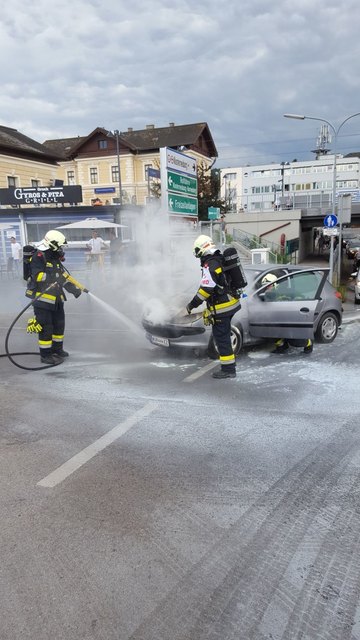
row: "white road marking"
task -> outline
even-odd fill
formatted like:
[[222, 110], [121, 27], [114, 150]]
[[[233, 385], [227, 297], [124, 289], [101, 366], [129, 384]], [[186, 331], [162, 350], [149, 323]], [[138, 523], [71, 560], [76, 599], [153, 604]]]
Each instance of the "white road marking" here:
[[136, 412], [131, 416], [95, 441], [90, 445], [71, 458], [47, 476], [38, 482], [37, 485], [42, 487], [53, 488], [85, 464], [97, 454], [111, 444], [144, 418], [151, 414], [160, 405], [156, 402], [150, 402], [141, 409]]
[[208, 364], [189, 376], [183, 379], [183, 382], [188, 382], [188, 383], [192, 382], [202, 376], [206, 373], [219, 365], [219, 361], [213, 361]]

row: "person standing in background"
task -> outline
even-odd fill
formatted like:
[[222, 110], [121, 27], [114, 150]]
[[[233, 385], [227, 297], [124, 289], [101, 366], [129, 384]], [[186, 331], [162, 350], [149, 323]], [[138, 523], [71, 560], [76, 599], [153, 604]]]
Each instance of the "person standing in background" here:
[[102, 238], [98, 236], [97, 232], [94, 228], [92, 231], [92, 237], [87, 243], [87, 248], [90, 249], [90, 268], [95, 261], [99, 267], [103, 267], [104, 262], [103, 257], [102, 249], [107, 249], [107, 246], [105, 242]]
[[17, 276], [18, 274], [19, 276], [19, 267], [20, 261], [22, 257], [22, 247], [17, 241], [15, 236], [12, 236], [10, 240], [11, 242], [11, 271], [14, 270]]

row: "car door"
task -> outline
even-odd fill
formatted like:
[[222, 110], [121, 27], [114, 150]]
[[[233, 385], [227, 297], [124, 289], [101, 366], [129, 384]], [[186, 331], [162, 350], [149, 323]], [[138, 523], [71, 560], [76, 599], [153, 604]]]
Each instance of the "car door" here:
[[320, 269], [313, 269], [293, 272], [282, 277], [272, 283], [262, 287], [252, 295], [248, 303], [249, 321], [249, 332], [253, 337], [300, 339], [314, 338], [314, 321], [321, 294], [328, 272]]

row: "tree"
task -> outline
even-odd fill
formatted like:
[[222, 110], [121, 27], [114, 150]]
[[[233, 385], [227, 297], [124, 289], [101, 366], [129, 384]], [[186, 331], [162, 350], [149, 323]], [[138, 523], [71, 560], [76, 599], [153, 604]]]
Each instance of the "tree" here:
[[[225, 199], [220, 198], [220, 170], [210, 170], [205, 163], [201, 162], [197, 167], [198, 193], [198, 219], [204, 221], [208, 221], [208, 208], [211, 207], [220, 208], [220, 213], [222, 217], [229, 209], [229, 203], [226, 203]], [[150, 186], [151, 197], [157, 199], [161, 197], [161, 186], [160, 181], [152, 180]]]
[[224, 199], [220, 198], [220, 171], [208, 169], [205, 163], [200, 163], [197, 168], [198, 188], [198, 214], [199, 220], [208, 221], [208, 208], [211, 207], [220, 208], [220, 212], [221, 216], [225, 215], [229, 208]]

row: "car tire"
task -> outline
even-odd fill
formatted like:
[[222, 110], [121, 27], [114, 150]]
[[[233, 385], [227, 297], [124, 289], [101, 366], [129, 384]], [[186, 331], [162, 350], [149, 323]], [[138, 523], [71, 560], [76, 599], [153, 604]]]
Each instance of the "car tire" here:
[[316, 331], [315, 336], [318, 342], [323, 343], [329, 343], [333, 342], [336, 337], [338, 332], [339, 322], [337, 317], [334, 313], [330, 312], [326, 312], [322, 317], [319, 323]]
[[[238, 356], [241, 351], [243, 346], [243, 340], [241, 331], [238, 327], [232, 326], [231, 329], [231, 340], [234, 354]], [[213, 338], [211, 335], [209, 342], [207, 352], [209, 358], [214, 360], [218, 359], [218, 351]]]
[[355, 297], [354, 300], [354, 304], [356, 305], [360, 305], [360, 298]]

